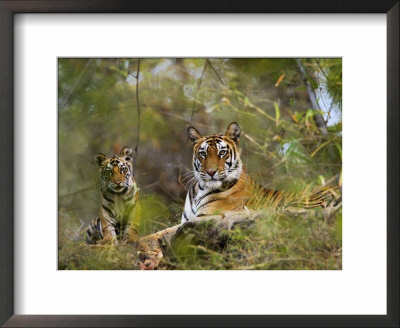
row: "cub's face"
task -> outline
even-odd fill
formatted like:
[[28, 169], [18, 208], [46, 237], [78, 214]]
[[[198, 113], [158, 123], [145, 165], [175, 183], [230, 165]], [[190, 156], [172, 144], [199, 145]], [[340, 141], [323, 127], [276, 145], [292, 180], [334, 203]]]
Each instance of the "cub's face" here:
[[241, 172], [242, 166], [238, 150], [238, 144], [240, 133], [240, 128], [238, 124], [234, 122], [229, 125], [225, 135], [217, 135], [203, 136], [193, 127], [189, 127], [187, 132], [189, 138], [193, 143], [193, 166], [195, 178], [200, 181], [200, 185], [211, 189], [220, 187], [223, 182], [228, 182], [237, 179]]
[[121, 193], [125, 192], [128, 188], [133, 179], [132, 174], [133, 169], [132, 154], [132, 148], [124, 147], [118, 156], [107, 157], [106, 155], [100, 153], [96, 155], [96, 160], [99, 170], [101, 182], [106, 189], [112, 193]]

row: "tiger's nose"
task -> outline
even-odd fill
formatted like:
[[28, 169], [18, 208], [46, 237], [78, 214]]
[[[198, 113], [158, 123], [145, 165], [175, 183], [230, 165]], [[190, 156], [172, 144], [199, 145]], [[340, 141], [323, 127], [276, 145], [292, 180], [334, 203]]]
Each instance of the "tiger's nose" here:
[[215, 169], [207, 169], [207, 173], [212, 177], [215, 175], [216, 171]]

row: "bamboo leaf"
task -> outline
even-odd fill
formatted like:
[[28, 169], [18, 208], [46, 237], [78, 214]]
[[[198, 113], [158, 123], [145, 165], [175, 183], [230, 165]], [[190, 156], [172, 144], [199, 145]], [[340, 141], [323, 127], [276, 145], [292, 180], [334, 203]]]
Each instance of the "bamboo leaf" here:
[[276, 83], [275, 82], [275, 87], [278, 87], [285, 77], [285, 74], [282, 74], [278, 79]]
[[277, 128], [279, 126], [280, 112], [279, 106], [277, 102], [274, 102], [275, 112], [275, 120]]
[[323, 143], [318, 147], [314, 151], [311, 155], [311, 157], [312, 159], [319, 150], [320, 152], [320, 150], [331, 142], [331, 140], [329, 140]]

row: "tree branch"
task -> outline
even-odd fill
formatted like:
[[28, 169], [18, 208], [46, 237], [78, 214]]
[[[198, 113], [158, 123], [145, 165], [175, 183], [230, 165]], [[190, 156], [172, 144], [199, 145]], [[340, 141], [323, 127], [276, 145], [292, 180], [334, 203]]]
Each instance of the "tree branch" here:
[[217, 78], [222, 85], [226, 86], [226, 85], [217, 71], [214, 67], [211, 62], [211, 59], [210, 61], [209, 59], [208, 64], [215, 74]]
[[163, 251], [169, 247], [176, 236], [184, 227], [190, 227], [190, 229], [194, 229], [202, 223], [209, 221], [213, 221], [212, 229], [231, 229], [235, 226], [244, 222], [253, 222], [267, 213], [264, 211], [251, 211], [248, 210], [244, 211], [238, 211], [226, 212], [221, 215], [214, 215], [198, 217], [187, 223], [176, 225], [147, 236], [145, 236], [139, 239], [139, 264], [141, 269], [146, 270], [156, 269], [163, 257]]
[[209, 62], [209, 61], [208, 57], [205, 62], [201, 76], [196, 90], [193, 106], [191, 115], [191, 119], [190, 121], [192, 124], [193, 120], [193, 116], [195, 111], [196, 102], [197, 102], [198, 93], [200, 89], [207, 66]]
[[[301, 59], [296, 59], [302, 78], [307, 90], [311, 104], [314, 110], [318, 110], [319, 111], [321, 110], [319, 105], [314, 91], [311, 85], [306, 76], [306, 72], [304, 67], [301, 61]], [[315, 113], [314, 116], [314, 120], [322, 135], [327, 135], [328, 133], [326, 125], [322, 115], [319, 113]]]
[[[139, 262], [138, 266], [143, 270], [152, 270], [157, 269], [164, 255], [164, 252], [168, 250], [176, 239], [183, 233], [201, 228], [206, 230], [200, 230], [202, 234], [222, 230], [230, 230], [236, 226], [244, 224], [251, 224], [257, 220], [267, 217], [270, 213], [267, 209], [261, 210], [250, 210], [246, 209], [241, 211], [227, 211], [220, 215], [211, 215], [194, 218], [190, 221], [183, 224], [179, 224], [162, 230], [147, 236], [141, 237], [138, 242], [138, 246], [139, 254], [138, 258]], [[338, 203], [333, 202], [324, 209], [323, 214], [325, 220], [329, 220], [341, 207], [341, 201]], [[291, 215], [303, 217], [305, 213], [310, 213], [311, 209], [302, 209], [296, 208], [293, 210], [287, 210]], [[205, 225], [201, 224], [212, 221], [213, 224]]]

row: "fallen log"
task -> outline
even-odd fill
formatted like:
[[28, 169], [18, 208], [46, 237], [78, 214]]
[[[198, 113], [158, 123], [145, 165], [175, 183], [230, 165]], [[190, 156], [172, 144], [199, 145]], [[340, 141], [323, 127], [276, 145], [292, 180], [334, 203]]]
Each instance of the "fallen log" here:
[[238, 225], [245, 223], [250, 224], [259, 218], [266, 215], [268, 211], [255, 211], [245, 210], [243, 211], [239, 211], [225, 212], [219, 215], [213, 215], [198, 217], [187, 223], [176, 225], [147, 236], [140, 238], [138, 243], [139, 253], [139, 265], [142, 270], [153, 270], [157, 268], [163, 256], [163, 251], [169, 247], [177, 234], [188, 225], [193, 229], [197, 226], [205, 222], [212, 221], [213, 225], [213, 229], [220, 230], [222, 229], [229, 230]]

